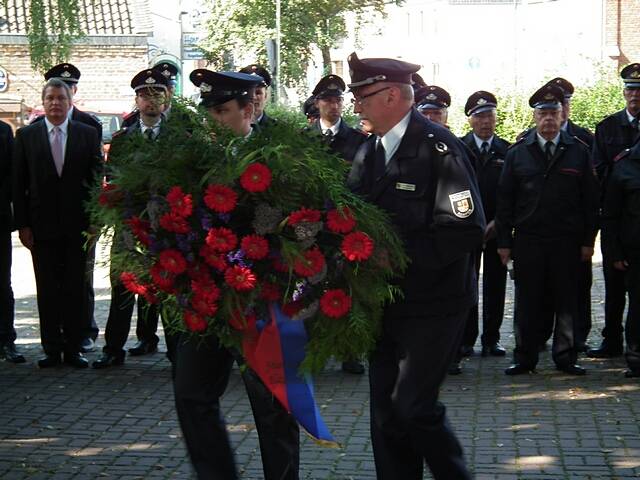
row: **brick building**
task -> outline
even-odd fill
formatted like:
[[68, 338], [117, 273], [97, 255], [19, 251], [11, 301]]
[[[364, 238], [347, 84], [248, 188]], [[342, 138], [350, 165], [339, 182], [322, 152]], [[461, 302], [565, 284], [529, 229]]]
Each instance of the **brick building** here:
[[[78, 67], [82, 73], [74, 103], [82, 110], [100, 113], [123, 113], [132, 110], [133, 96], [129, 84], [133, 75], [148, 66], [148, 37], [153, 27], [150, 16], [147, 0], [81, 0], [80, 18], [84, 37], [76, 43], [68, 61]], [[0, 5], [0, 76], [5, 73], [5, 83], [0, 82], [0, 114], [0, 118], [17, 127], [26, 123], [31, 112], [41, 107], [41, 90], [43, 83], [43, 73], [31, 69], [26, 28], [26, 21], [29, 10], [29, 0], [7, 0], [4, 6]]]
[[606, 53], [612, 60], [617, 61], [618, 70], [629, 63], [640, 62], [640, 0], [603, 0], [605, 4], [605, 47]]

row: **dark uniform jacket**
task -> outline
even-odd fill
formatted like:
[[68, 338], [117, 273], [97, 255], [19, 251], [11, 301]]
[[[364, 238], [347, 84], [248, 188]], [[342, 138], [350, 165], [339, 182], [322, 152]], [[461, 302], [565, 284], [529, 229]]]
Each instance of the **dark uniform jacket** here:
[[263, 111], [263, 113], [260, 119], [256, 124], [257, 125], [262, 129], [267, 128], [271, 125], [277, 122], [277, 120], [267, 115], [267, 113]]
[[517, 233], [542, 238], [573, 237], [583, 246], [593, 246], [596, 232], [596, 221], [598, 206], [598, 186], [593, 170], [588, 149], [582, 142], [562, 132], [554, 155], [548, 165], [543, 152], [538, 143], [536, 132], [534, 129], [508, 150], [499, 184], [496, 221], [498, 248], [512, 248], [512, 231], [515, 227]]
[[640, 256], [640, 142], [631, 149], [623, 152], [613, 166], [608, 182], [604, 201], [602, 221], [602, 238], [604, 250], [608, 253], [612, 261], [628, 260], [630, 255], [636, 258]]
[[490, 221], [495, 218], [497, 197], [497, 187], [504, 163], [505, 157], [510, 144], [506, 141], [494, 135], [487, 158], [483, 159], [481, 153], [478, 149], [472, 132], [470, 132], [460, 139], [466, 145], [473, 155], [472, 159], [474, 166], [481, 195], [486, 220]]
[[565, 131], [569, 136], [577, 137], [591, 149], [593, 147], [594, 139], [594, 134], [589, 130], [576, 124], [569, 119], [567, 123], [567, 127]]
[[376, 136], [369, 137], [356, 154], [349, 177], [348, 184], [352, 190], [389, 213], [405, 243], [406, 251], [412, 261], [400, 284], [404, 292], [404, 300], [393, 306], [402, 314], [414, 314], [427, 303], [431, 314], [450, 314], [470, 308], [477, 300], [477, 285], [471, 252], [482, 245], [485, 222], [480, 196], [473, 169], [457, 138], [446, 129], [426, 119], [414, 108], [405, 134], [395, 154], [388, 162], [385, 174], [378, 179], [374, 178], [374, 168]]
[[97, 177], [101, 172], [101, 161], [100, 142], [96, 129], [75, 121], [69, 121], [68, 126], [64, 164], [61, 178], [57, 173], [50, 146], [46, 123], [39, 121], [18, 130], [15, 137], [13, 161], [13, 199], [15, 228], [31, 227], [35, 238], [55, 239], [67, 236], [74, 237], [89, 227], [89, 215], [85, 207]]
[[617, 155], [627, 148], [631, 147], [640, 134], [629, 122], [626, 110], [626, 108], [605, 118], [596, 126], [592, 157], [598, 176], [603, 185], [606, 185], [606, 180], [613, 166], [613, 161]]
[[[80, 122], [84, 124], [92, 127], [96, 130], [98, 134], [98, 138], [102, 141], [102, 123], [94, 116], [85, 112], [79, 110], [77, 107], [73, 106], [73, 110], [70, 119], [74, 121]], [[45, 117], [44, 115], [40, 115], [40, 116], [33, 120], [31, 123], [42, 121]]]
[[0, 121], [0, 230], [6, 231], [10, 226], [12, 222], [11, 215], [11, 168], [13, 144], [13, 133], [11, 127], [4, 122]]
[[[337, 134], [327, 139], [331, 151], [340, 155], [345, 161], [352, 162], [360, 145], [367, 139], [367, 135], [360, 131], [348, 126], [345, 121], [341, 119], [339, 128]], [[316, 120], [309, 128], [314, 131], [322, 134], [320, 120]]]

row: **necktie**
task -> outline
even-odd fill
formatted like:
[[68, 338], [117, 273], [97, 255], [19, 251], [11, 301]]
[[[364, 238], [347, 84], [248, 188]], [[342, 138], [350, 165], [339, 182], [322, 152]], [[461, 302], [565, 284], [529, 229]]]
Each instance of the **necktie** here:
[[376, 180], [383, 176], [386, 170], [386, 156], [384, 147], [380, 139], [379, 141], [378, 139], [375, 151], [374, 174]]
[[631, 121], [631, 126], [636, 130], [638, 130], [640, 126], [639, 123], [639, 119], [640, 118], [636, 117]]
[[147, 128], [144, 132], [144, 136], [149, 140], [153, 140], [154, 139], [153, 130], [152, 128]]
[[331, 129], [327, 129], [326, 131], [325, 129], [324, 136], [328, 138], [329, 138], [333, 137], [333, 133]]
[[51, 144], [51, 150], [55, 165], [59, 178], [62, 174], [64, 162], [62, 142], [62, 134], [60, 129], [57, 125], [53, 129]]
[[548, 140], [545, 144], [545, 155], [547, 162], [549, 162], [553, 156], [553, 146], [554, 146], [553, 142], [549, 141]]
[[481, 159], [483, 163], [485, 162], [488, 156], [488, 149], [489, 145], [488, 142], [484, 141], [483, 140], [481, 147]]

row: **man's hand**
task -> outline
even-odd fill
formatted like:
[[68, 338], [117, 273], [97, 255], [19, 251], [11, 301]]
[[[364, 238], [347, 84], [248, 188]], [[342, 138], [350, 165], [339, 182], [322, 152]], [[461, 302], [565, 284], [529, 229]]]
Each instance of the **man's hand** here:
[[27, 249], [31, 250], [34, 244], [33, 235], [32, 231], [30, 227], [24, 227], [19, 229], [19, 238], [21, 242]]
[[625, 260], [620, 260], [622, 261], [617, 261], [613, 262], [613, 265], [615, 269], [622, 271], [626, 271], [629, 265], [627, 261]]
[[495, 220], [491, 220], [487, 225], [484, 234], [484, 241], [485, 243], [490, 240], [496, 237]]
[[497, 251], [503, 265], [506, 266], [509, 261], [511, 258], [511, 249], [509, 248], [498, 248]]
[[585, 262], [589, 261], [592, 257], [594, 253], [594, 248], [592, 247], [582, 246], [581, 249], [581, 262]]

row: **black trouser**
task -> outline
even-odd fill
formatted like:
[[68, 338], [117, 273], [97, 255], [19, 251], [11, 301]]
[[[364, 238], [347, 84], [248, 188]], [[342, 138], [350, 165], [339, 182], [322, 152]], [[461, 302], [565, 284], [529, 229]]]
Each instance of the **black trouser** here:
[[[228, 349], [221, 346], [214, 335], [199, 339], [183, 333], [177, 343], [176, 377], [174, 382], [175, 398], [178, 417], [188, 451], [199, 480], [232, 480], [237, 478], [233, 456], [223, 416], [220, 409], [220, 399], [227, 386], [234, 358]], [[242, 374], [252, 408], [259, 438], [265, 480], [297, 480], [299, 464], [299, 428], [294, 419], [273, 396], [250, 368], [245, 368]]]
[[574, 343], [574, 334], [578, 308], [577, 294], [578, 290], [577, 283], [581, 249], [580, 242], [572, 238], [562, 238], [544, 239], [516, 234], [513, 253], [514, 259], [515, 289], [516, 296], [515, 321], [516, 347], [514, 353], [515, 361], [533, 370], [538, 362], [538, 348], [544, 327], [545, 304], [547, 296], [551, 296], [555, 320], [554, 336], [552, 348], [552, 357], [557, 366], [561, 367], [574, 364], [577, 358]]
[[[499, 331], [503, 321], [507, 272], [506, 268], [502, 263], [497, 252], [497, 243], [494, 239], [486, 242], [485, 249], [480, 249], [474, 253], [475, 261], [476, 275], [479, 279], [481, 255], [483, 268], [483, 308], [482, 315], [483, 321], [481, 341], [482, 345], [489, 347], [499, 342], [500, 338]], [[469, 312], [461, 345], [471, 347], [475, 344], [479, 331], [479, 306], [475, 305]]]
[[0, 345], [7, 343], [13, 343], [16, 339], [16, 332], [14, 326], [14, 297], [11, 285], [12, 247], [11, 232], [8, 227], [8, 219], [4, 217], [0, 217], [0, 222], [7, 222], [0, 226]]
[[627, 258], [629, 265], [626, 275], [626, 284], [629, 294], [629, 314], [627, 317], [625, 328], [625, 335], [627, 347], [625, 355], [628, 367], [635, 372], [640, 372], [640, 251], [639, 253], [628, 255]]
[[94, 340], [96, 340], [99, 334], [99, 329], [95, 321], [94, 313], [95, 301], [95, 294], [93, 284], [93, 278], [95, 262], [95, 254], [97, 241], [97, 237], [87, 246], [87, 258], [85, 270], [86, 294], [85, 300], [86, 328], [85, 336]]
[[393, 316], [387, 311], [383, 319], [382, 335], [370, 359], [371, 437], [378, 480], [422, 480], [424, 460], [436, 479], [466, 479], [471, 477], [466, 467], [461, 446], [447, 420], [444, 406], [438, 400], [439, 389], [459, 346], [468, 313], [466, 309], [458, 313], [446, 315], [424, 315], [412, 317]]
[[[603, 251], [603, 269], [605, 285], [605, 325], [602, 331], [603, 343], [609, 348], [622, 350], [623, 340], [623, 318], [626, 299], [625, 272], [618, 270], [613, 267], [613, 261], [609, 258], [608, 254]], [[629, 317], [626, 322], [629, 323]]]
[[[591, 290], [593, 274], [592, 273], [592, 260], [585, 262], [580, 262], [578, 277], [578, 314], [574, 334], [576, 346], [580, 346], [586, 343], [592, 326], [591, 311]], [[546, 343], [551, 337], [553, 333], [555, 314], [551, 295], [546, 295], [542, 317], [543, 321], [543, 328], [542, 337], [540, 344]]]
[[85, 289], [86, 285], [85, 278], [86, 252], [84, 248], [85, 240], [79, 232], [76, 237], [67, 237], [55, 239], [43, 239], [35, 237], [32, 253], [37, 292], [37, 299], [40, 322], [41, 343], [46, 354], [77, 353], [80, 347], [80, 342], [85, 332], [85, 316], [84, 301], [86, 297]]

